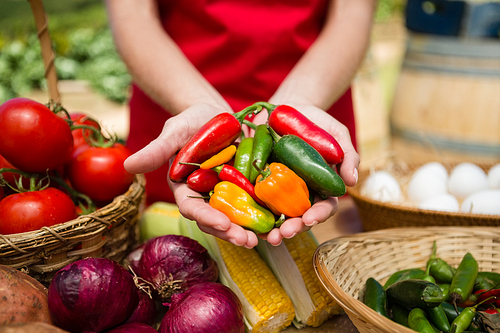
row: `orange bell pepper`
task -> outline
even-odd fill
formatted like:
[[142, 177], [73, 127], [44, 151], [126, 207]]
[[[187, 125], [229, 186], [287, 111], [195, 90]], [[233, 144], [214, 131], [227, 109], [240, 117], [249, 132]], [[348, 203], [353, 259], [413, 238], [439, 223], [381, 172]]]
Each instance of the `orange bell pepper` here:
[[273, 213], [278, 215], [283, 214], [289, 217], [297, 217], [302, 216], [304, 212], [308, 210], [311, 206], [309, 198], [309, 191], [305, 182], [293, 171], [283, 164], [279, 163], [272, 163], [265, 169], [260, 171], [260, 175], [256, 178], [255, 191], [257, 197], [263, 201]]

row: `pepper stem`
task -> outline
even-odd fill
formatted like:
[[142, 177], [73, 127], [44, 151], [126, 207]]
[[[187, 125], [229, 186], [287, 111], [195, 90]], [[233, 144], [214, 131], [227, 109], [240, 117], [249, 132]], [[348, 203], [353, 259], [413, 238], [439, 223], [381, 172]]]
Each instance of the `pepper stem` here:
[[178, 162], [178, 164], [186, 165], [197, 166], [199, 167], [201, 164], [197, 163], [183, 162]]
[[259, 181], [261, 181], [265, 179], [271, 175], [271, 171], [268, 169], [263, 169], [258, 165], [263, 162], [262, 161], [258, 159], [252, 162], [252, 164], [259, 173], [260, 174], [262, 175], [262, 179]]
[[233, 114], [234, 117], [242, 124], [246, 116], [251, 114], [253, 113], [254, 115], [259, 113], [262, 111], [263, 107], [261, 106], [256, 106], [255, 104], [250, 106], [249, 106], [240, 111]]
[[283, 214], [282, 213], [280, 217], [275, 223], [275, 227], [278, 228], [285, 222], [286, 218], [287, 217]]
[[281, 136], [277, 133], [268, 125], [269, 126], [267, 126], [272, 137], [275, 143], [277, 143], [281, 138]]
[[254, 130], [258, 129], [257, 128], [257, 125], [252, 122], [249, 121], [245, 119], [243, 120], [243, 124], [247, 125], [249, 127]]

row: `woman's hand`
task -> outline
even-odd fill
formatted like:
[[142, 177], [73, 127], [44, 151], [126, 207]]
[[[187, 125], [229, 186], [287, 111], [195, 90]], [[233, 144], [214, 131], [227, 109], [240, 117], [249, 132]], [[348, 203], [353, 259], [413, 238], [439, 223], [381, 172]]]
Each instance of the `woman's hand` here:
[[[332, 167], [337, 169], [341, 177], [347, 186], [354, 186], [358, 178], [358, 170], [360, 159], [352, 144], [348, 129], [334, 118], [324, 111], [312, 105], [302, 105], [288, 104], [298, 110], [306, 116], [313, 122], [327, 131], [335, 138], [344, 151], [344, 160], [340, 165]], [[323, 200], [317, 197], [312, 207], [304, 213], [303, 217], [291, 218], [286, 220], [279, 229], [274, 229], [266, 235], [260, 236], [273, 245], [279, 245], [283, 238], [291, 238], [297, 234], [308, 230], [316, 224], [324, 222], [338, 211], [338, 198], [332, 197]], [[267, 119], [267, 112], [264, 111], [254, 117], [254, 122], [258, 124], [264, 123]]]

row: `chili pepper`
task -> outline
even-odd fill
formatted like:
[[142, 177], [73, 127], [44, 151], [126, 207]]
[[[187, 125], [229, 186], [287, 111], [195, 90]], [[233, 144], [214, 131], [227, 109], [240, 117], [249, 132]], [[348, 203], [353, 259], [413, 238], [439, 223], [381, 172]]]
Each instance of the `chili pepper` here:
[[188, 176], [197, 168], [188, 164], [182, 164], [179, 162], [196, 163], [201, 163], [219, 152], [223, 149], [230, 145], [240, 136], [242, 128], [241, 125], [245, 116], [253, 112], [257, 114], [258, 110], [245, 110], [234, 114], [228, 113], [222, 113], [215, 116], [200, 128], [188, 141], [180, 150], [176, 156], [170, 168], [169, 175], [170, 179], [174, 182], [180, 182], [185, 181]]
[[[267, 125], [263, 124], [257, 126], [254, 136], [252, 162], [250, 172], [250, 178], [249, 178], [252, 183], [255, 183], [256, 179], [259, 174], [259, 170], [257, 168], [263, 169], [272, 151], [273, 147], [273, 139]], [[255, 161], [259, 161], [256, 166]]]
[[408, 317], [411, 310], [411, 309], [395, 303], [390, 304], [391, 319], [399, 324], [400, 324], [406, 327], [409, 327], [408, 321]]
[[[217, 173], [218, 177], [221, 181], [228, 181], [235, 184], [240, 187], [248, 193], [259, 205], [266, 206], [266, 205], [262, 200], [258, 198], [255, 192], [254, 186], [242, 173], [232, 166], [226, 164], [220, 165], [215, 167], [211, 169]], [[180, 163], [183, 164], [187, 164], [195, 166], [199, 166], [199, 164], [193, 163]]]
[[438, 285], [441, 289], [443, 293], [443, 295], [446, 301], [449, 297], [450, 284], [438, 283]]
[[478, 272], [478, 264], [474, 257], [470, 253], [466, 253], [462, 259], [453, 278], [450, 286], [450, 290], [449, 299], [452, 303], [456, 304], [461, 302], [467, 299], [472, 292], [474, 285]]
[[386, 289], [387, 296], [390, 301], [409, 307], [419, 307], [423, 308], [430, 307], [435, 307], [445, 300], [444, 299], [441, 290], [437, 284], [427, 281], [415, 279], [410, 279], [397, 282], [393, 284]]
[[260, 107], [266, 108], [269, 114], [268, 121], [268, 125], [281, 136], [292, 134], [301, 138], [315, 148], [329, 164], [338, 164], [342, 162], [344, 157], [344, 153], [337, 141], [332, 135], [317, 125], [293, 107], [286, 105], [275, 105], [264, 102], [258, 102], [249, 107], [257, 109]]
[[410, 328], [418, 332], [423, 333], [434, 333], [435, 331], [431, 324], [426, 317], [426, 316], [425, 312], [421, 309], [419, 308], [415, 308], [410, 311], [408, 318], [408, 324]]
[[[489, 290], [481, 290], [477, 291], [474, 295], [477, 295], [477, 302], [480, 302], [485, 304], [496, 303], [500, 300], [500, 289], [491, 289]], [[486, 299], [490, 300], [486, 302]]]
[[305, 141], [299, 137], [294, 135], [285, 135], [281, 137], [270, 128], [270, 131], [275, 141], [273, 152], [279, 162], [284, 164], [294, 171], [301, 178], [305, 181], [307, 185], [319, 194], [323, 196], [334, 196], [338, 197], [343, 196], [346, 192], [346, 187], [344, 182], [340, 176], [330, 167], [316, 149], [315, 149]]
[[487, 313], [492, 314], [500, 315], [500, 310], [499, 308], [491, 307], [493, 308], [489, 308], [485, 310], [482, 310]]
[[448, 318], [443, 308], [442, 303], [435, 307], [428, 307], [424, 309], [428, 316], [431, 323], [440, 330], [444, 332], [449, 332], [450, 328], [450, 323]]
[[236, 146], [234, 145], [230, 145], [222, 150], [218, 153], [207, 160], [200, 164], [200, 169], [210, 169], [217, 166], [224, 164], [230, 161], [233, 157], [236, 152]]
[[222, 181], [216, 185], [213, 192], [210, 197], [209, 204], [212, 207], [223, 213], [234, 223], [253, 231], [258, 234], [267, 233], [275, 227], [279, 226], [280, 221], [276, 222], [273, 213], [258, 204], [248, 193], [238, 186], [228, 181]]
[[248, 137], [241, 140], [236, 152], [234, 162], [234, 167], [244, 175], [248, 179], [250, 179], [250, 172], [252, 161], [253, 145], [254, 137]]
[[451, 304], [446, 302], [442, 302], [441, 305], [450, 323], [464, 310], [464, 309], [465, 308], [457, 306], [455, 309], [455, 306]]
[[491, 289], [493, 288], [500, 283], [500, 273], [492, 272], [478, 272], [478, 274], [476, 278], [474, 289], [476, 290], [481, 289]]
[[309, 191], [305, 182], [299, 176], [286, 166], [280, 163], [272, 163], [263, 171], [258, 165], [260, 160], [255, 160], [254, 165], [260, 173], [256, 180], [255, 187], [255, 193], [259, 199], [263, 201], [272, 212], [278, 215], [283, 214], [289, 217], [295, 217], [302, 216], [304, 212], [308, 210], [311, 206], [309, 199]]
[[211, 169], [198, 169], [191, 173], [188, 177], [186, 182], [189, 188], [197, 192], [202, 193], [207, 193], [213, 190], [213, 189], [218, 182], [220, 182], [217, 172]]
[[376, 312], [388, 318], [387, 311], [387, 298], [386, 293], [382, 285], [375, 279], [370, 277], [367, 280], [365, 284], [365, 290], [364, 294], [363, 303], [372, 309]]
[[436, 242], [434, 240], [432, 253], [429, 260], [428, 260], [426, 265], [428, 274], [432, 275], [435, 279], [441, 282], [450, 283], [452, 280], [454, 275], [454, 271], [448, 263], [442, 259], [437, 257], [437, 249]]
[[470, 327], [476, 314], [476, 310], [477, 306], [476, 304], [475, 306], [464, 308], [464, 310], [460, 312], [460, 314], [452, 321], [451, 326], [450, 332], [453, 333], [461, 333], [463, 332]]
[[425, 273], [422, 269], [414, 268], [410, 269], [406, 269], [398, 271], [392, 274], [389, 278], [384, 285], [384, 289], [386, 289], [391, 285], [399, 281], [405, 280], [408, 279], [418, 279], [424, 275]]

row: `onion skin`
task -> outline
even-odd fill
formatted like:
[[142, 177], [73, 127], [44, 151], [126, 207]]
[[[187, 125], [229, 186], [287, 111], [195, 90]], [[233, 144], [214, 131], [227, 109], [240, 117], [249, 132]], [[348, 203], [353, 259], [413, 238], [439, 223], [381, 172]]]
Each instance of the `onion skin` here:
[[143, 323], [127, 323], [114, 328], [109, 331], [106, 331], [106, 333], [159, 333], [151, 326], [147, 325]]
[[84, 332], [89, 333], [100, 332], [118, 325], [124, 322], [131, 316], [139, 301], [139, 297], [131, 274], [117, 263], [109, 259], [103, 258], [86, 258], [67, 265], [56, 273], [49, 286], [48, 295], [48, 305], [53, 322], [56, 326], [74, 333]]
[[202, 282], [215, 282], [218, 278], [218, 268], [216, 263], [210, 256], [207, 250], [195, 240], [184, 236], [176, 235], [165, 235], [150, 240], [145, 244], [139, 264], [140, 277], [149, 283], [154, 288], [153, 297], [160, 301], [164, 304], [168, 304], [172, 295], [183, 292], [195, 284]]
[[173, 295], [170, 308], [163, 318], [158, 331], [160, 333], [217, 333], [221, 332], [228, 333], [244, 333], [245, 331], [243, 312], [241, 303], [232, 290], [220, 283], [206, 282], [197, 284], [193, 286], [183, 293]]
[[132, 314], [129, 318], [124, 324], [131, 323], [143, 323], [152, 326], [154, 325], [157, 315], [156, 305], [154, 300], [150, 298], [148, 294], [143, 291], [136, 289], [139, 297], [139, 301], [137, 306]]
[[40, 322], [52, 324], [48, 304], [47, 295], [48, 289], [38, 281], [27, 274], [7, 266], [0, 265], [0, 326], [31, 322]]

